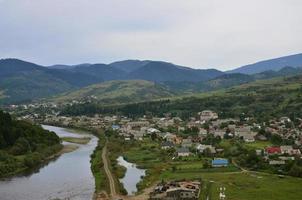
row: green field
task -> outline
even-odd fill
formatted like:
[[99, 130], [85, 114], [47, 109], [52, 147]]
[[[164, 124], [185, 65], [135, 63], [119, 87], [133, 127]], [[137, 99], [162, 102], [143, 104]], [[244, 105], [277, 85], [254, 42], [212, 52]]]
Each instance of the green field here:
[[[232, 200], [285, 200], [289, 199], [296, 200], [301, 199], [302, 191], [300, 188], [302, 187], [302, 179], [286, 176], [282, 178], [277, 175], [264, 173], [244, 172], [232, 165], [224, 168], [212, 168], [204, 169], [202, 163], [205, 158], [194, 156], [186, 158], [172, 160], [168, 154], [163, 152], [157, 143], [150, 140], [147, 140], [142, 142], [135, 142], [128, 146], [122, 154], [128, 160], [139, 165], [141, 167], [147, 169], [147, 176], [138, 185], [139, 191], [161, 181], [188, 179], [194, 180], [198, 179], [202, 180], [203, 187], [201, 198], [205, 200], [208, 192], [210, 196], [209, 200], [218, 200], [219, 190], [221, 186], [226, 187], [226, 191], [227, 199]], [[256, 143], [246, 144], [252, 148], [262, 148], [271, 144], [268, 142], [254, 142]], [[221, 145], [229, 145], [227, 142]]]
[[212, 184], [210, 191], [212, 195], [212, 200], [218, 200], [219, 188], [222, 186], [226, 188], [227, 199], [234, 200], [285, 200], [289, 199], [296, 200], [301, 199], [302, 192], [301, 188], [302, 184], [302, 179], [298, 178], [289, 177], [281, 178], [275, 175], [247, 173], [204, 173], [177, 173], [169, 171], [165, 171], [160, 175], [160, 179], [168, 180], [181, 179], [201, 179], [206, 186], [210, 181]]

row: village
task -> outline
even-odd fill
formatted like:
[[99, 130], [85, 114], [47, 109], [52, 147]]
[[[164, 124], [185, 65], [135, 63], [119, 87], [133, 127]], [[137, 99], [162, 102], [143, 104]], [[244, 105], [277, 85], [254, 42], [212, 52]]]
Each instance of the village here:
[[302, 119], [296, 119], [299, 123], [295, 126], [291, 119], [287, 117], [282, 117], [278, 119], [273, 119], [268, 122], [258, 123], [254, 122], [252, 118], [247, 118], [243, 121], [238, 119], [220, 119], [217, 113], [209, 110], [205, 110], [198, 113], [196, 117], [192, 117], [185, 120], [178, 117], [171, 117], [169, 113], [164, 117], [149, 117], [145, 116], [137, 119], [132, 119], [125, 116], [105, 116], [101, 115], [68, 117], [53, 115], [48, 115], [41, 117], [36, 114], [26, 115], [21, 118], [37, 121], [42, 124], [46, 124], [59, 125], [65, 127], [84, 128], [88, 130], [101, 129], [110, 129], [114, 131], [126, 141], [132, 141], [130, 140], [141, 141], [150, 138], [159, 142], [163, 150], [174, 151], [173, 159], [201, 155], [212, 158], [211, 167], [225, 167], [229, 165], [231, 161], [230, 156], [226, 156], [226, 151], [229, 151], [222, 144], [228, 141], [237, 141], [248, 146], [252, 147], [256, 155], [261, 157], [267, 164], [279, 166], [284, 165], [288, 162], [301, 157], [302, 131]]

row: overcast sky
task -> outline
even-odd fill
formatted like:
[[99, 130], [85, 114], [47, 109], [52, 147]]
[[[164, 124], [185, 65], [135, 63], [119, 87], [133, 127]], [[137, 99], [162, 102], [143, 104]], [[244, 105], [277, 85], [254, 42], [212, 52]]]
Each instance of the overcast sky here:
[[196, 68], [215, 68], [224, 70], [265, 59], [298, 53], [302, 53], [302, 0], [0, 0], [0, 58], [13, 57], [23, 59], [45, 65], [60, 63], [64, 64], [91, 63], [108, 63], [119, 60], [130, 59], [139, 59], [162, 60]]

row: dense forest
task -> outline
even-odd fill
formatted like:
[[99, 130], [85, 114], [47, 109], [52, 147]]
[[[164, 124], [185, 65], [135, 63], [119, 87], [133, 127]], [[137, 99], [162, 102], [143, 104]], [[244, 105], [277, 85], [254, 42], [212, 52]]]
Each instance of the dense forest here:
[[50, 132], [37, 125], [33, 125], [28, 122], [15, 120], [7, 113], [0, 111], [0, 177], [14, 174], [36, 166], [48, 157], [58, 151], [62, 148], [59, 137], [53, 132]]
[[144, 115], [162, 116], [166, 113], [170, 113], [174, 116], [179, 116], [185, 118], [193, 116], [198, 112], [208, 109], [218, 112], [221, 118], [232, 117], [254, 117], [262, 121], [268, 120], [273, 117], [288, 116], [292, 118], [302, 117], [302, 75], [290, 77], [271, 79], [272, 80], [258, 81], [222, 91], [214, 92], [210, 94], [201, 96], [196, 96], [167, 100], [146, 102], [115, 106], [104, 106], [100, 104], [89, 103], [70, 106], [65, 108], [62, 112], [63, 115], [91, 115], [96, 113], [107, 114], [120, 114], [127, 115], [132, 117]]

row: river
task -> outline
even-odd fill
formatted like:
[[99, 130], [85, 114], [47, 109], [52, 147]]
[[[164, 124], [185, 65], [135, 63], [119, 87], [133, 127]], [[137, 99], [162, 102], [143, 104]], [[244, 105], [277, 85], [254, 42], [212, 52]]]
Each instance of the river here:
[[125, 176], [119, 181], [121, 182], [128, 193], [128, 195], [134, 195], [137, 191], [137, 186], [136, 186], [141, 180], [144, 175], [145, 177], [145, 170], [143, 169], [139, 169], [135, 164], [127, 162], [121, 155], [117, 160], [119, 165], [123, 166], [127, 169], [126, 170]]
[[[72, 130], [51, 126], [43, 125], [43, 128], [54, 132], [61, 137], [65, 136], [76, 137], [88, 137], [92, 138], [88, 144], [80, 145], [78, 149], [72, 152], [63, 154], [58, 158], [51, 161], [47, 164], [34, 172], [5, 180], [0, 181], [0, 200], [43, 200], [60, 199], [85, 200], [92, 199], [95, 187], [94, 178], [90, 169], [90, 156], [97, 145], [97, 138], [92, 135], [83, 134], [79, 134]], [[68, 144], [66, 141], [62, 144]]]

